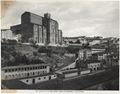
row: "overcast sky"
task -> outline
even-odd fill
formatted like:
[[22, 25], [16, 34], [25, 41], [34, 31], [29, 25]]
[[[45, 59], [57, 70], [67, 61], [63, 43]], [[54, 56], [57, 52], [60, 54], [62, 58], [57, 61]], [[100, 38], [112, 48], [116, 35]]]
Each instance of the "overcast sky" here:
[[116, 1], [82, 1], [78, 2], [15, 2], [9, 9], [5, 14], [5, 15], [2, 20], [2, 28], [10, 28], [11, 25], [21, 24], [21, 14], [25, 12], [26, 11], [28, 11], [42, 16], [47, 12], [51, 13], [51, 17], [56, 20], [57, 20], [59, 24], [59, 28], [63, 31], [63, 36], [73, 37], [76, 36], [94, 36], [113, 37], [119, 37], [119, 9], [118, 2]]

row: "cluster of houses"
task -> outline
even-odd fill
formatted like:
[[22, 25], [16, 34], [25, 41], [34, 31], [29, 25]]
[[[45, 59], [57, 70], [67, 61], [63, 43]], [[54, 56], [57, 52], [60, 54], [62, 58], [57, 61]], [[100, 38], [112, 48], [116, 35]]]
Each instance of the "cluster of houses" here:
[[[89, 43], [88, 47], [79, 49], [78, 53], [77, 53], [78, 55], [76, 56], [78, 56], [76, 60], [71, 64], [62, 68], [56, 72], [60, 75], [63, 74], [64, 74], [65, 78], [67, 76], [71, 77], [76, 75], [80, 75], [78, 74], [79, 69], [81, 70], [80, 74], [88, 74], [88, 73], [103, 69], [104, 68], [108, 67], [113, 66], [119, 65], [119, 39], [117, 38], [105, 38], [104, 40], [100, 39], [98, 43], [97, 41], [97, 45], [90, 45]], [[69, 42], [72, 43], [76, 41], [74, 37], [73, 42]], [[72, 39], [67, 39], [67, 41], [72, 41]], [[101, 46], [103, 44], [106, 46]], [[74, 70], [74, 69], [78, 69], [78, 70]], [[84, 40], [83, 43], [85, 43], [84, 41], [86, 40]], [[72, 44], [75, 46], [77, 45]], [[69, 43], [68, 45], [70, 45]], [[67, 74], [66, 72], [67, 70]], [[95, 42], [96, 44], [96, 41]]]
[[80, 45], [84, 44], [89, 43], [90, 46], [102, 44], [100, 45], [104, 45], [103, 44], [108, 42], [108, 40], [113, 44], [119, 44], [119, 38], [112, 37], [104, 38], [100, 36], [88, 37], [84, 36], [80, 36], [78, 37], [63, 37], [63, 40], [64, 44], [71, 45], [79, 44]]

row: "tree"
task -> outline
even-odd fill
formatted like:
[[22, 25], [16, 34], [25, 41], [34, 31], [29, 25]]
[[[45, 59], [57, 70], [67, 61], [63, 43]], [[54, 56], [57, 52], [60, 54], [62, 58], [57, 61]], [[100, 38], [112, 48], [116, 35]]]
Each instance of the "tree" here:
[[78, 40], [74, 43], [80, 44], [81, 43], [80, 40]]
[[73, 44], [72, 40], [71, 42], [70, 40], [69, 43]]
[[29, 38], [29, 43], [32, 45], [36, 45], [37, 42], [36, 41], [35, 42], [33, 38]]
[[37, 52], [33, 52], [33, 55], [36, 56], [37, 56]]

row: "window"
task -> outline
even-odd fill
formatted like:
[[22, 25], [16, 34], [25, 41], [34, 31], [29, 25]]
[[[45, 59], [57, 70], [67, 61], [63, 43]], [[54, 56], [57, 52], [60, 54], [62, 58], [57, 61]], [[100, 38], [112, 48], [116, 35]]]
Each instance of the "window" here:
[[45, 68], [47, 66], [44, 66], [44, 70]]
[[42, 65], [41, 67], [40, 65], [40, 69], [43, 69]]
[[36, 26], [35, 29], [35, 31], [38, 31], [38, 26]]
[[39, 69], [39, 67], [36, 68]]
[[33, 74], [34, 75], [35, 75], [34, 71]]
[[7, 72], [7, 69], [4, 71]]
[[14, 70], [17, 71], [17, 68]]
[[33, 71], [35, 69], [33, 66]]
[[24, 68], [20, 68], [23, 70], [24, 70]]
[[39, 75], [39, 72], [37, 72], [37, 75]]
[[18, 71], [20, 71], [20, 68], [18, 68]]
[[26, 80], [27, 83], [29, 80]]
[[45, 74], [48, 72], [44, 71], [44, 75]]
[[12, 73], [14, 70], [15, 69], [12, 69]]
[[44, 75], [44, 70], [43, 73]]

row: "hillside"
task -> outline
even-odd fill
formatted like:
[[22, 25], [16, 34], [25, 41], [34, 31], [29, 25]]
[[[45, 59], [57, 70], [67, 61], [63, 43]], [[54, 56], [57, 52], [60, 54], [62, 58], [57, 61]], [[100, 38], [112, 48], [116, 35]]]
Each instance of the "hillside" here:
[[48, 48], [36, 46], [22, 45], [12, 45], [2, 44], [1, 49], [2, 66], [2, 67], [9, 66], [23, 65], [30, 64], [46, 63], [55, 68], [57, 68], [65, 66], [75, 61], [75, 56], [73, 53], [72, 56], [67, 53], [67, 54], [66, 56], [66, 51], [64, 49], [56, 48], [51, 48], [53, 47]]

